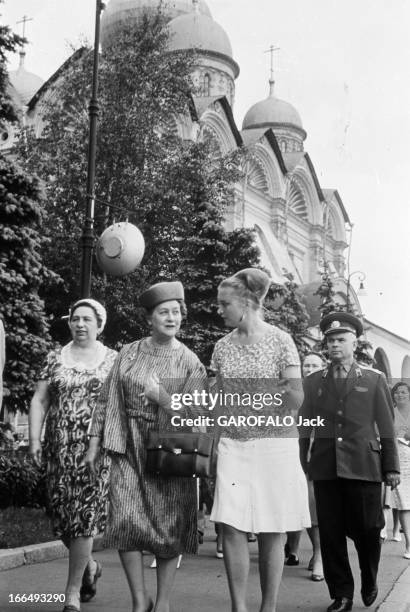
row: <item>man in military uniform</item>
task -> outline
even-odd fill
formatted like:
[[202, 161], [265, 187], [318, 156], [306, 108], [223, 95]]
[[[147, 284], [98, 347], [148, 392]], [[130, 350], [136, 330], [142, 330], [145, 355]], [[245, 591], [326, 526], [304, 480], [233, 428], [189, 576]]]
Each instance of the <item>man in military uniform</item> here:
[[369, 607], [377, 597], [377, 573], [381, 550], [380, 531], [384, 524], [381, 500], [381, 484], [383, 480], [394, 489], [399, 483], [399, 464], [394, 434], [392, 401], [384, 375], [379, 371], [357, 364], [353, 358], [358, 338], [363, 332], [361, 321], [354, 315], [342, 312], [335, 312], [323, 317], [320, 327], [326, 339], [331, 365], [304, 378], [304, 399], [299, 415], [305, 419], [321, 417], [324, 425], [315, 428], [308, 462], [308, 454], [312, 429], [307, 423], [300, 427], [300, 455], [302, 466], [314, 482], [314, 486], [325, 577], [333, 603], [327, 608], [327, 612], [341, 612], [351, 610], [353, 603], [354, 581], [349, 562], [346, 537], [353, 539], [358, 555], [361, 572], [361, 593], [364, 604]]

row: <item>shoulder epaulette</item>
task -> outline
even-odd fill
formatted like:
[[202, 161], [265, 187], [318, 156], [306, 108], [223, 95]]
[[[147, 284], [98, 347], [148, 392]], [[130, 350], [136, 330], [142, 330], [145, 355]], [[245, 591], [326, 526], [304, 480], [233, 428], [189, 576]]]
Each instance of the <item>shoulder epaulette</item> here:
[[375, 372], [375, 373], [385, 375], [383, 372], [377, 369], [370, 366], [359, 364], [358, 363], [358, 367], [365, 370], [369, 370]]

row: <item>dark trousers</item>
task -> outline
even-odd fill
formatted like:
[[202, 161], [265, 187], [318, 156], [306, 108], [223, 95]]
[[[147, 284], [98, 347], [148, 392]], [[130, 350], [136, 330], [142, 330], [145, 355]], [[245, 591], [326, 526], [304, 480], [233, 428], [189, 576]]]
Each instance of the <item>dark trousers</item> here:
[[384, 525], [384, 519], [381, 500], [381, 483], [344, 479], [333, 480], [314, 481], [314, 487], [317, 510], [324, 574], [331, 598], [347, 597], [353, 599], [354, 587], [354, 581], [349, 562], [346, 537], [350, 537], [354, 542], [358, 555], [361, 574], [362, 589], [370, 590], [376, 582], [381, 550], [380, 531]]

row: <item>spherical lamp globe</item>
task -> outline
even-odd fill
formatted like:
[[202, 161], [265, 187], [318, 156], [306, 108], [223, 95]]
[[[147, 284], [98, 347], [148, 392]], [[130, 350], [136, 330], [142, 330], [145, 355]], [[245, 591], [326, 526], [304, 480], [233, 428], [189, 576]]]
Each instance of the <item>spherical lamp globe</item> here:
[[98, 264], [103, 271], [107, 274], [115, 276], [123, 276], [132, 272], [137, 268], [143, 257], [145, 248], [145, 244], [143, 236], [139, 229], [134, 225], [127, 222], [120, 222], [112, 225], [105, 230], [97, 241], [96, 250], [96, 256]]

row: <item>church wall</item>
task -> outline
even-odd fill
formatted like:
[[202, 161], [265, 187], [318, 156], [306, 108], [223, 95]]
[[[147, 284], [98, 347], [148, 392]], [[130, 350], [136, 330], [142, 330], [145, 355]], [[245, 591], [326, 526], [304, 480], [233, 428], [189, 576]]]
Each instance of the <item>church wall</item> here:
[[406, 365], [410, 357], [410, 342], [403, 339], [376, 325], [366, 321], [365, 327], [367, 340], [371, 343], [373, 354], [377, 349], [381, 349], [387, 357], [388, 363], [391, 373], [392, 380], [390, 382], [397, 382], [407, 370]]
[[235, 87], [234, 82], [234, 75], [232, 67], [224, 62], [207, 56], [198, 56], [197, 65], [194, 70], [192, 76], [194, 86], [200, 96], [226, 96], [231, 106], [233, 108]]

